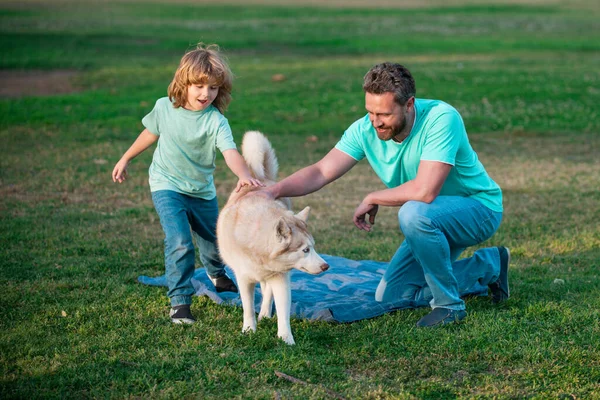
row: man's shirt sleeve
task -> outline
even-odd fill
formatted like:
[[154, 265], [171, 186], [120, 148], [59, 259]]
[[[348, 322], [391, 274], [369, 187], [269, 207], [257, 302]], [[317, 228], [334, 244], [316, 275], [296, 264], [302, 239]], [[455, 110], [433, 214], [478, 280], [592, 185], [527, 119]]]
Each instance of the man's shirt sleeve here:
[[455, 165], [456, 157], [459, 148], [462, 141], [466, 136], [464, 124], [458, 112], [454, 111], [447, 111], [440, 114], [436, 119], [432, 121], [431, 126], [427, 128], [426, 140], [425, 140], [422, 153], [420, 160], [444, 162], [443, 163]]
[[345, 153], [354, 159], [359, 161], [365, 158], [365, 154], [363, 144], [364, 126], [364, 118], [354, 122], [344, 133], [342, 137], [335, 146], [335, 148]]

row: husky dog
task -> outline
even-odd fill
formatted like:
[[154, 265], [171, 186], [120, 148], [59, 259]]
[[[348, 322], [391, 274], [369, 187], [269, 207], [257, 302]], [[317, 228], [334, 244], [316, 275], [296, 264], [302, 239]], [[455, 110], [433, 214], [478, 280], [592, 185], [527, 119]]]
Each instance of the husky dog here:
[[[307, 229], [306, 223], [310, 210], [309, 206], [295, 215], [290, 209], [289, 199], [271, 200], [260, 195], [246, 195], [257, 188], [246, 186], [238, 192], [232, 192], [217, 221], [217, 239], [220, 253], [224, 262], [232, 268], [236, 276], [243, 307], [243, 332], [256, 330], [256, 321], [254, 307], [254, 291], [256, 283], [260, 283], [263, 297], [258, 319], [272, 316], [272, 303], [274, 297], [278, 324], [278, 336], [290, 345], [295, 344], [290, 325], [291, 295], [289, 272], [293, 268], [312, 274], [318, 274], [330, 268], [314, 249], [314, 239]], [[250, 131], [245, 133], [242, 143], [242, 154], [252, 174], [268, 186], [276, 182], [278, 169], [278, 162], [271, 144], [261, 132]]]

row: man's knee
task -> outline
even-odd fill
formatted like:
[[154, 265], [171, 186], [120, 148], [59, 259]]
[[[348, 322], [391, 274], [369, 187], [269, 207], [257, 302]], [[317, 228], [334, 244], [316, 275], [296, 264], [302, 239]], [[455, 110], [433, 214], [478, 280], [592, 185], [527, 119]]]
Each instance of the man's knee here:
[[401, 206], [398, 213], [398, 217], [400, 228], [405, 237], [409, 237], [420, 231], [425, 227], [431, 225], [431, 221], [425, 214], [427, 203], [416, 201], [410, 201]]

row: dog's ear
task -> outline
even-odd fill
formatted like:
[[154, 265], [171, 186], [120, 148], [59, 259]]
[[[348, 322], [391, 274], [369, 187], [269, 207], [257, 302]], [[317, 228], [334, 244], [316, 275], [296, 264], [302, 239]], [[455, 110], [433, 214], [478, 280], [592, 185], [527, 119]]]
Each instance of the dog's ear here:
[[311, 207], [307, 206], [300, 212], [295, 215], [295, 217], [301, 220], [306, 223], [310, 212], [310, 208]]
[[280, 218], [275, 228], [275, 232], [277, 243], [272, 250], [270, 254], [270, 258], [274, 259], [285, 252], [290, 245], [292, 241], [292, 229], [285, 220], [284, 218]]
[[282, 243], [283, 243], [287, 242], [291, 240], [292, 230], [290, 226], [288, 224], [284, 219], [285, 218], [280, 218], [276, 226], [276, 234], [277, 240]]

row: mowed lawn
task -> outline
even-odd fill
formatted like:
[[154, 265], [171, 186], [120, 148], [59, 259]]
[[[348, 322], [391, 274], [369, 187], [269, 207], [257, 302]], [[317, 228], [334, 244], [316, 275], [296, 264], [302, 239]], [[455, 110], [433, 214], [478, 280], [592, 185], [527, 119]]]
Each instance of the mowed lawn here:
[[[596, 1], [431, 1], [289, 1], [152, 1], [0, 0], [0, 288], [0, 398], [280, 398], [417, 399], [476, 398], [600, 399], [600, 7]], [[236, 76], [232, 102], [227, 114], [238, 144], [245, 130], [260, 130], [269, 136], [279, 157], [281, 177], [322, 158], [351, 123], [365, 114], [362, 77], [373, 64], [389, 60], [407, 65], [416, 77], [418, 97], [445, 100], [461, 111], [473, 146], [489, 172], [504, 190], [505, 217], [499, 232], [482, 246], [507, 245], [512, 252], [510, 301], [495, 307], [487, 298], [467, 299], [468, 317], [462, 325], [430, 330], [416, 329], [415, 322], [429, 310], [403, 310], [348, 325], [292, 319], [296, 346], [289, 347], [276, 338], [276, 320], [262, 321], [255, 334], [242, 335], [242, 308], [217, 305], [206, 298], [194, 298], [193, 310], [199, 322], [191, 327], [174, 326], [169, 322], [166, 289], [140, 285], [136, 277], [163, 275], [163, 234], [150, 198], [147, 180], [151, 149], [132, 162], [129, 181], [119, 186], [109, 178], [114, 164], [142, 130], [141, 119], [165, 92], [183, 52], [199, 41], [221, 45]], [[373, 233], [355, 230], [351, 213], [367, 193], [383, 187], [364, 161], [342, 179], [314, 194], [294, 200], [294, 209], [312, 206], [310, 225], [319, 252], [359, 260], [388, 261], [403, 239], [396, 220], [397, 208], [381, 209]], [[221, 206], [236, 181], [219, 156], [215, 178]], [[299, 380], [282, 379], [280, 372]]]

